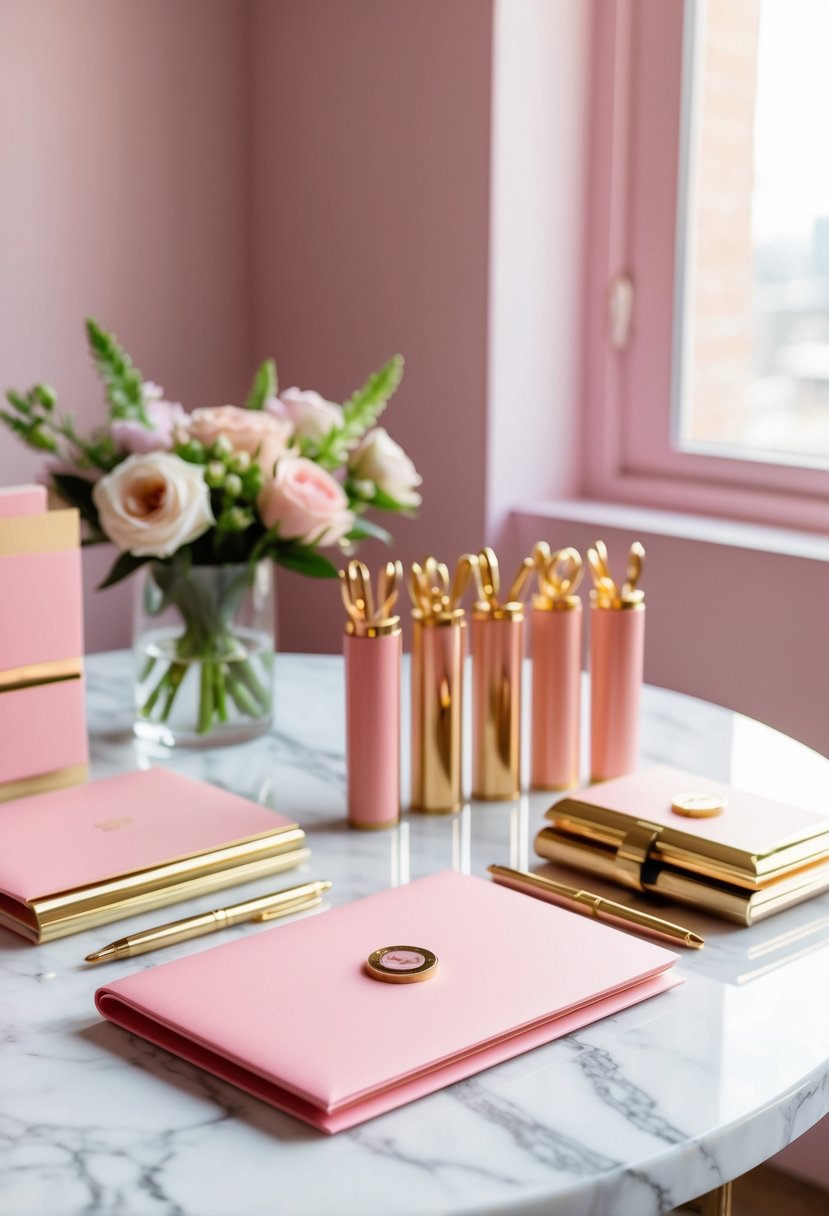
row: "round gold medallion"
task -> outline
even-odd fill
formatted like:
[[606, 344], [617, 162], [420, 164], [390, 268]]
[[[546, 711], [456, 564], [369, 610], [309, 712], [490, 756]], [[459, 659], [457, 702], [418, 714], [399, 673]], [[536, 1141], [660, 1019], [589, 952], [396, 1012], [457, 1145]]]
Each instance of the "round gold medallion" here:
[[366, 972], [372, 978], [383, 982], [401, 984], [418, 982], [431, 978], [436, 974], [438, 961], [434, 953], [421, 946], [398, 945], [384, 947], [374, 951], [368, 958], [365, 965]]
[[693, 792], [687, 792], [675, 796], [672, 801], [672, 811], [681, 816], [691, 818], [711, 818], [720, 815], [727, 805], [727, 799], [716, 795]]

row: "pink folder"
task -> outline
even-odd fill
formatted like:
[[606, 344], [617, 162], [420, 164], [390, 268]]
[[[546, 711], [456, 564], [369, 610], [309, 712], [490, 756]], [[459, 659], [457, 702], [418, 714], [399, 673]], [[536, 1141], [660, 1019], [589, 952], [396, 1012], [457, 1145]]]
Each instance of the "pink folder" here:
[[[681, 982], [668, 973], [678, 956], [659, 946], [485, 880], [444, 872], [290, 924], [275, 927], [115, 981], [96, 992], [96, 1006], [106, 1018], [328, 1133], [345, 1129], [661, 992]], [[439, 957], [435, 977], [413, 984], [388, 984], [370, 978], [363, 969], [367, 957], [382, 946], [422, 946]]]

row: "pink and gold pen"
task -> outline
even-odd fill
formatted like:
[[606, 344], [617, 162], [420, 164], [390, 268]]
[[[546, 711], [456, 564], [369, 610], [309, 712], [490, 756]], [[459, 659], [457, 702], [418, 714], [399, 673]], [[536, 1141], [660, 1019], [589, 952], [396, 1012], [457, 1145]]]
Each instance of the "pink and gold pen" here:
[[537, 874], [491, 864], [488, 869], [495, 882], [520, 892], [543, 899], [573, 911], [592, 916], [632, 932], [640, 932], [693, 950], [704, 947], [704, 939], [690, 929], [633, 908]]
[[342, 597], [348, 616], [344, 641], [346, 696], [347, 811], [349, 826], [365, 829], [379, 829], [394, 826], [400, 818], [400, 699], [402, 640], [399, 616], [392, 615], [403, 573], [401, 562], [388, 562], [378, 578], [376, 608], [368, 570], [362, 562], [352, 561], [340, 573]]

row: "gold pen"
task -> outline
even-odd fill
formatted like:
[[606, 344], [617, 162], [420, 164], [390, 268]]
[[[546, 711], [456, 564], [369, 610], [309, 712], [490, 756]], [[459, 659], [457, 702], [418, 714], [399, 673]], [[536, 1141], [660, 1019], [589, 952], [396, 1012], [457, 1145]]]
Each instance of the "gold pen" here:
[[630, 907], [543, 876], [498, 865], [489, 865], [488, 870], [496, 882], [516, 890], [543, 898], [567, 908], [625, 928], [667, 940], [677, 945], [700, 950], [704, 945], [704, 939], [689, 929]]
[[130, 957], [217, 931], [239, 923], [270, 920], [316, 906], [321, 902], [322, 894], [333, 886], [330, 881], [313, 881], [221, 909], [214, 910], [157, 926], [118, 940], [87, 956], [85, 962], [96, 963]]

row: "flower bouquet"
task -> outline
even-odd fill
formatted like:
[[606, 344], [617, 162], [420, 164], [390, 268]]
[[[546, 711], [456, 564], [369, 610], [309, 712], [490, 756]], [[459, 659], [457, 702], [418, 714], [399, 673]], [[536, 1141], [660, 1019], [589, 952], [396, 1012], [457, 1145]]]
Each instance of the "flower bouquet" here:
[[86, 329], [92, 359], [104, 386], [109, 418], [99, 429], [80, 435], [72, 415], [58, 412], [55, 391], [41, 383], [24, 393], [9, 391], [0, 418], [23, 442], [47, 455], [46, 478], [58, 498], [78, 509], [85, 524], [85, 545], [110, 541], [120, 550], [102, 586], [110, 586], [140, 570], [142, 583], [137, 612], [137, 734], [168, 743], [238, 740], [266, 731], [271, 718], [273, 642], [272, 563], [315, 577], [333, 577], [337, 570], [323, 550], [348, 548], [369, 535], [390, 541], [389, 534], [365, 517], [369, 508], [412, 514], [420, 502], [420, 478], [407, 455], [376, 422], [402, 378], [403, 358], [395, 355], [341, 406], [295, 387], [279, 393], [275, 361], [266, 359], [256, 373], [244, 407], [229, 405], [186, 410], [144, 377], [112, 334], [88, 319]]

